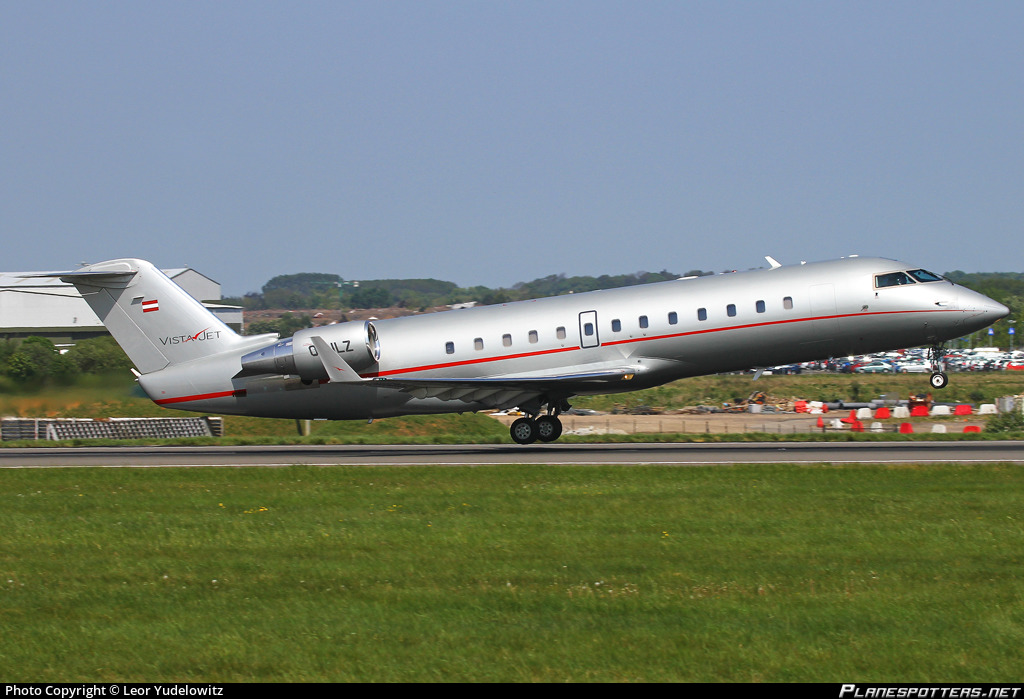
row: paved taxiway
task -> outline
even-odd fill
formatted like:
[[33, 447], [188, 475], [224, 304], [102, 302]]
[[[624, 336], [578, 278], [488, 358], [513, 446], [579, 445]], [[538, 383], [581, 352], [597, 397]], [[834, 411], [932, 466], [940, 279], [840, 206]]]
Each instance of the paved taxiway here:
[[525, 447], [513, 445], [338, 445], [207, 447], [132, 447], [0, 449], [0, 468], [91, 467], [220, 467], [310, 465], [406, 466], [523, 464], [567, 465], [571, 464], [690, 465], [753, 463], [1024, 463], [1024, 441], [969, 441], [961, 442], [905, 442], [650, 444], [553, 444]]

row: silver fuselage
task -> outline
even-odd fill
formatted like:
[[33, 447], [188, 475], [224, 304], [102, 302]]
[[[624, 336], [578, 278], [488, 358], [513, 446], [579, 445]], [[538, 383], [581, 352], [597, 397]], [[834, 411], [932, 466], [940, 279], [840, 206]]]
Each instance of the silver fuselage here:
[[[941, 343], [983, 328], [1007, 314], [1006, 306], [946, 280], [887, 287], [876, 286], [878, 274], [915, 268], [910, 264], [877, 258], [846, 258], [839, 260], [720, 275], [399, 318], [372, 321], [377, 347], [369, 353], [351, 323], [305, 330], [295, 335], [289, 350], [306, 362], [315, 353], [310, 339], [314, 334], [331, 343], [367, 381], [359, 384], [331, 382], [318, 375], [267, 374], [239, 376], [241, 350], [237, 349], [142, 375], [139, 382], [153, 400], [166, 407], [231, 414], [295, 418], [360, 419], [419, 413], [460, 412], [510, 406], [524, 395], [510, 391], [476, 400], [472, 391], [428, 395], [390, 382], [405, 379], [507, 379], [511, 382], [612, 369], [628, 370], [625, 381], [574, 386], [571, 391], [546, 390], [544, 402], [580, 394], [631, 391], [687, 377]], [[252, 352], [264, 339], [242, 349]]]

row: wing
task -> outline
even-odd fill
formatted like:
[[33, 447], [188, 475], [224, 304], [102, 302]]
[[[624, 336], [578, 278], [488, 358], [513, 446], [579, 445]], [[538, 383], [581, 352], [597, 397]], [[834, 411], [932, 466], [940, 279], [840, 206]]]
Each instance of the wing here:
[[598, 390], [607, 391], [609, 384], [619, 384], [630, 381], [635, 377], [632, 369], [621, 369], [542, 376], [518, 377], [417, 379], [413, 378], [385, 378], [372, 380], [406, 391], [418, 399], [431, 398], [442, 400], [459, 400], [469, 403], [477, 403], [496, 408], [517, 406], [544, 395], [555, 399]]

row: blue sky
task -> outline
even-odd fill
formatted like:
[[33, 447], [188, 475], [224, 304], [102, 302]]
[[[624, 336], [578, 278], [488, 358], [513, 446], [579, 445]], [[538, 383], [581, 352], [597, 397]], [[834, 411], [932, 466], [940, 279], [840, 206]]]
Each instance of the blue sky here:
[[1024, 271], [1024, 2], [605, 2], [402, 2], [131, 1], [69, 2], [2, 0], [0, 7], [0, 228], [4, 245], [2, 271], [69, 269], [84, 261], [141, 256], [165, 268], [191, 266], [222, 283], [225, 295], [254, 291], [275, 274], [330, 271], [349, 279], [432, 277], [469, 285], [505, 286], [547, 275], [741, 269], [762, 265], [765, 254], [787, 263], [856, 254], [895, 257], [937, 271]]

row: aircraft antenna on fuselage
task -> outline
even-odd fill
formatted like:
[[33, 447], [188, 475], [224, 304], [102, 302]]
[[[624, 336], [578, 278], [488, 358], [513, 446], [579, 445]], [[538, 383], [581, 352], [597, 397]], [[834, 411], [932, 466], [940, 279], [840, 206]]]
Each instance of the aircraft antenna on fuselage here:
[[767, 260], [773, 270], [782, 266], [777, 260], [770, 256], [765, 256], [766, 262]]

